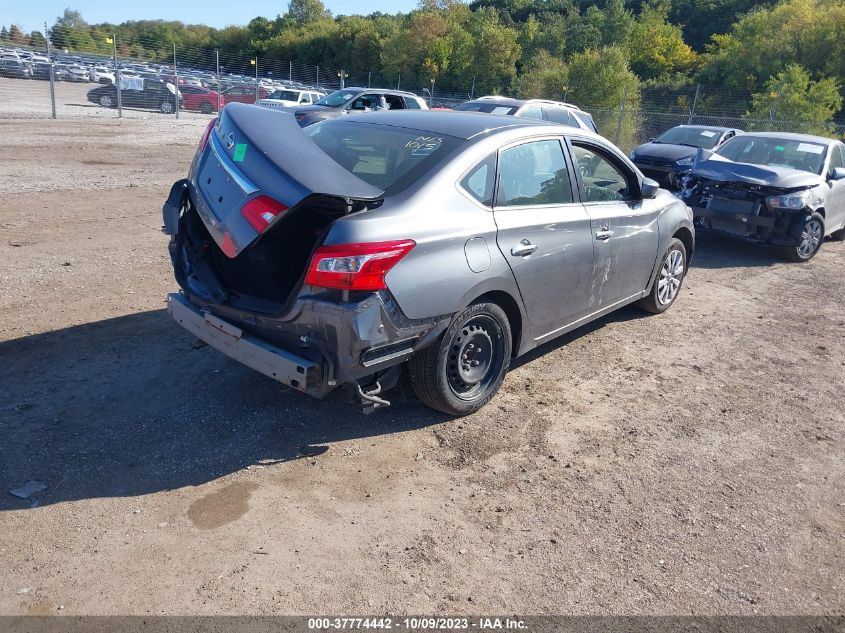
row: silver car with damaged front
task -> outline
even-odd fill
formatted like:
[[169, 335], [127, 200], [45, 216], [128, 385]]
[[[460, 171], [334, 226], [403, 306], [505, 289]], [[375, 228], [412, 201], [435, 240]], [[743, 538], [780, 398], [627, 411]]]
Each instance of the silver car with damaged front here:
[[164, 209], [165, 232], [171, 235], [170, 252], [181, 293], [169, 296], [169, 312], [190, 332], [230, 356], [272, 378], [319, 398], [338, 388], [370, 409], [387, 404], [384, 395], [406, 367], [416, 395], [427, 405], [455, 416], [477, 411], [496, 394], [513, 358], [631, 302], [659, 314], [676, 300], [694, 248], [692, 214], [682, 202], [642, 176], [624, 154], [606, 140], [587, 131], [513, 118], [457, 113], [393, 112], [346, 116], [301, 130], [292, 115], [231, 103], [206, 132], [186, 180], [175, 183]]

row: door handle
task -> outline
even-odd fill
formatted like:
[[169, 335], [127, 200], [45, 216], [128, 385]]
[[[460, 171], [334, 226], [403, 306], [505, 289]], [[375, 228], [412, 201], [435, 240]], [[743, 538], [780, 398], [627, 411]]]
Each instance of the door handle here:
[[519, 244], [511, 249], [511, 254], [514, 256], [518, 256], [525, 257], [534, 253], [537, 249], [537, 245], [532, 244], [528, 239], [523, 239]]
[[595, 236], [597, 240], [604, 241], [608, 240], [613, 235], [613, 231], [604, 228], [595, 232]]

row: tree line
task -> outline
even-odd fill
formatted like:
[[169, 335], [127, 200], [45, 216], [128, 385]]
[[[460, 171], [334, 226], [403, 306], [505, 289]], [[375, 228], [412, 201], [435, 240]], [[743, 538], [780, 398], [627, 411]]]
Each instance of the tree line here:
[[[623, 100], [636, 109], [643, 88], [693, 86], [697, 83], [724, 89], [707, 97], [714, 109], [727, 94], [746, 103], [748, 117], [789, 119], [827, 123], [842, 110], [845, 79], [845, 3], [838, 0], [473, 0], [468, 4], [455, 0], [424, 0], [410, 13], [333, 16], [319, 0], [290, 0], [287, 11], [271, 19], [257, 16], [246, 25], [218, 28], [164, 21], [131, 21], [120, 24], [88, 24], [78, 12], [69, 9], [57, 18], [48, 34], [54, 47], [71, 51], [111, 53], [110, 35], [115, 34], [120, 55], [167, 60], [174, 44], [208, 62], [219, 49], [222, 61], [230, 67], [251, 56], [343, 69], [354, 79], [369, 78], [375, 83], [418, 87], [427, 85], [475, 87], [475, 94], [504, 93], [525, 97], [566, 98], [595, 108], [618, 107]], [[15, 26], [0, 31], [0, 39], [40, 46], [44, 42], [41, 33], [24, 34]]]

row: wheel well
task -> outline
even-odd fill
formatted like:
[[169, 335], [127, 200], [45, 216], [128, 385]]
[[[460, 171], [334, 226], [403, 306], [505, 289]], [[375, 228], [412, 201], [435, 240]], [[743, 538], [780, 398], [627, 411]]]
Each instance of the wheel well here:
[[692, 256], [694, 241], [691, 231], [685, 227], [681, 227], [674, 233], [673, 238], [677, 238], [683, 243], [687, 253], [687, 266], [689, 266]]
[[823, 219], [826, 219], [826, 216], [825, 209], [822, 207], [819, 208], [814, 211], [819, 214]]
[[477, 298], [473, 303], [486, 302], [494, 303], [503, 309], [508, 319], [512, 334], [512, 343], [513, 345], [512, 354], [514, 357], [519, 349], [522, 332], [522, 319], [518, 304], [511, 295], [503, 291], [491, 291]]

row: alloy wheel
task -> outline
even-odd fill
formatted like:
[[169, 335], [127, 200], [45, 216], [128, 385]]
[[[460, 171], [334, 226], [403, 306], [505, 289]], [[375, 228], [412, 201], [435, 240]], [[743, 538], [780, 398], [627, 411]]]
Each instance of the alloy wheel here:
[[658, 282], [657, 299], [661, 305], [667, 305], [673, 302], [677, 295], [683, 279], [685, 267], [684, 260], [684, 255], [679, 249], [672, 249], [667, 254], [662, 265]]
[[802, 232], [801, 239], [797, 250], [800, 257], [806, 259], [813, 255], [818, 248], [823, 238], [823, 229], [821, 223], [813, 218], [806, 223]]

